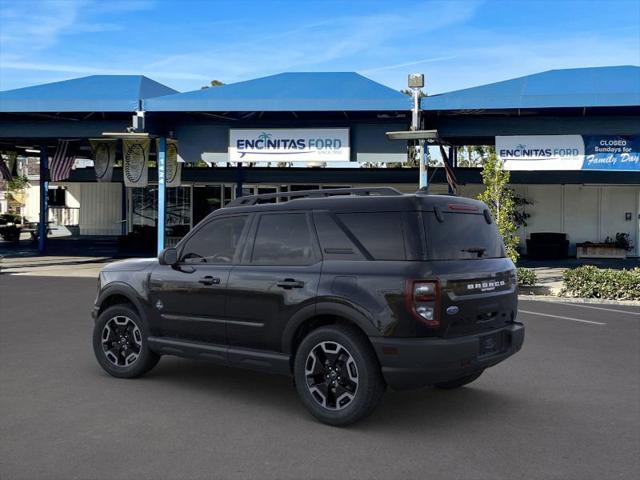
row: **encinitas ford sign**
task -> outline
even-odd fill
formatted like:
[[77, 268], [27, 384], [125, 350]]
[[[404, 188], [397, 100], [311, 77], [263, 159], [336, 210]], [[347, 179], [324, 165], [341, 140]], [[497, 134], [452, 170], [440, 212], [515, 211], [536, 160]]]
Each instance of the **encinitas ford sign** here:
[[537, 136], [496, 136], [496, 154], [504, 163], [505, 169], [510, 170], [580, 170], [583, 164], [585, 150], [583, 138], [579, 135], [539, 135]]
[[640, 171], [640, 136], [584, 135], [540, 135], [538, 136], [496, 136], [496, 154], [504, 163], [505, 169], [512, 170], [599, 170]]
[[323, 128], [319, 129], [230, 129], [229, 162], [272, 162], [317, 161], [321, 162], [350, 161], [349, 128]]

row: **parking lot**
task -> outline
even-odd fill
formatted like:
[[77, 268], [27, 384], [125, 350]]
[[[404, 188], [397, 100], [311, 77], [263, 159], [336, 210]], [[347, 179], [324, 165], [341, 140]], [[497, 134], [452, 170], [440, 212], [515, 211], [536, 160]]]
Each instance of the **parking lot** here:
[[575, 479], [631, 479], [640, 475], [640, 307], [521, 301], [520, 319], [527, 327], [524, 349], [510, 360], [486, 372], [476, 383], [456, 391], [423, 390], [406, 392], [388, 392], [374, 415], [358, 425], [338, 430], [313, 421], [299, 401], [289, 379], [167, 357], [145, 378], [123, 381], [107, 376], [94, 360], [90, 340], [92, 324], [89, 313], [96, 290], [96, 279], [4, 275], [0, 275], [0, 479], [45, 479], [310, 478], [348, 478]]

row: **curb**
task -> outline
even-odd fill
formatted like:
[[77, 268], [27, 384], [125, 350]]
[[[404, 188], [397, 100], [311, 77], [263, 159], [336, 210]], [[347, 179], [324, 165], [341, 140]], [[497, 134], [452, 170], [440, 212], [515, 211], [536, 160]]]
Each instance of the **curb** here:
[[559, 303], [595, 304], [604, 305], [638, 306], [640, 306], [640, 301], [632, 300], [614, 300], [594, 298], [586, 298], [564, 297], [546, 295], [524, 294], [518, 294], [518, 300], [541, 301]]
[[541, 285], [535, 285], [537, 286], [518, 287], [518, 294], [520, 295], [539, 296], [537, 295], [546, 296], [554, 296], [558, 294], [561, 288]]

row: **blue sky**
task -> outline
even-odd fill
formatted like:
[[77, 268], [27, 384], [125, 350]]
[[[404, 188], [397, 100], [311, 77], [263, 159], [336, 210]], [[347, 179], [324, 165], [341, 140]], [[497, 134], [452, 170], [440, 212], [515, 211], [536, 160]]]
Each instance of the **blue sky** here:
[[286, 71], [356, 71], [397, 89], [405, 87], [407, 73], [418, 71], [427, 74], [427, 92], [433, 94], [557, 68], [630, 64], [640, 65], [640, 0], [580, 1], [561, 0], [549, 1], [400, 1], [278, 1], [62, 0], [0, 0], [0, 90], [8, 89], [93, 74], [143, 74], [182, 91], [198, 89], [213, 78], [229, 83]]

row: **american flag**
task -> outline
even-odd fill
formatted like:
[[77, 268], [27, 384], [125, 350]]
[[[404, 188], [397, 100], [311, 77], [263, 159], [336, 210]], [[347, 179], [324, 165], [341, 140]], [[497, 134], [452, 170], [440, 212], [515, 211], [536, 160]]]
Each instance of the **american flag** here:
[[7, 181], [11, 181], [13, 178], [13, 176], [11, 172], [4, 159], [0, 156], [0, 177]]
[[58, 140], [56, 151], [50, 161], [49, 169], [50, 173], [50, 181], [55, 182], [61, 181], [69, 178], [71, 170], [76, 158], [77, 152], [77, 140]]
[[457, 191], [458, 185], [454, 170], [447, 155], [443, 146], [440, 146], [440, 150], [444, 165], [445, 169], [446, 176], [447, 182], [452, 191], [454, 195], [457, 195]]

